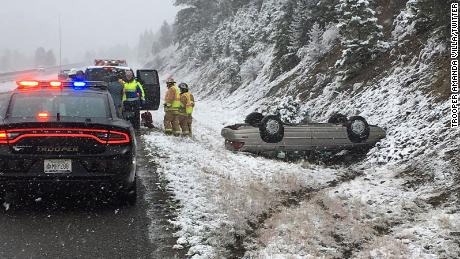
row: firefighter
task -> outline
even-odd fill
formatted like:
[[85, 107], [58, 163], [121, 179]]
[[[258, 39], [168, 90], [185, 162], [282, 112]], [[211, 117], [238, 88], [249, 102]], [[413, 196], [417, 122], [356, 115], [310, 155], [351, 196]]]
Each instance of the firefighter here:
[[181, 92], [180, 98], [181, 104], [180, 115], [179, 117], [180, 125], [182, 129], [182, 135], [188, 137], [192, 137], [192, 122], [193, 120], [192, 115], [195, 103], [194, 98], [194, 96], [190, 93], [188, 85], [186, 83], [182, 83], [178, 85]]
[[124, 118], [130, 120], [134, 128], [139, 129], [140, 127], [140, 110], [142, 105], [145, 101], [145, 93], [142, 84], [135, 79], [132, 70], [125, 71], [125, 75], [126, 83], [123, 79], [119, 79], [119, 83], [123, 85], [123, 93], [122, 97], [123, 109], [124, 113], [128, 114], [130, 113], [134, 113], [134, 117], [128, 118]]
[[181, 130], [179, 122], [179, 109], [181, 108], [180, 95], [180, 91], [176, 84], [175, 80], [172, 78], [168, 78], [166, 82], [168, 89], [165, 96], [165, 100], [164, 107], [165, 113], [164, 122], [165, 134], [170, 135], [181, 136]]

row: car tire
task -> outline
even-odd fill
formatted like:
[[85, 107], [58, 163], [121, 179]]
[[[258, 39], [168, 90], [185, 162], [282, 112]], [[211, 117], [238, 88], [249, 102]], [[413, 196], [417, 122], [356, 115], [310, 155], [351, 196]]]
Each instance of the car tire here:
[[245, 119], [245, 123], [250, 125], [254, 127], [259, 127], [260, 124], [264, 117], [261, 113], [257, 112], [253, 112], [248, 115], [247, 115]]
[[335, 113], [333, 114], [332, 114], [328, 121], [328, 123], [335, 124], [345, 124], [349, 121], [348, 120], [347, 116], [344, 115], [339, 113]]
[[363, 117], [359, 116], [355, 116], [350, 118], [349, 119], [346, 126], [347, 128], [347, 132], [350, 140], [354, 143], [360, 143], [365, 141], [368, 139], [370, 132], [370, 127], [366, 120]]
[[277, 116], [270, 115], [263, 118], [259, 126], [259, 130], [262, 140], [268, 143], [277, 143], [281, 141], [284, 137], [284, 126], [280, 118]]
[[118, 200], [121, 204], [125, 205], [126, 204], [130, 206], [134, 206], [137, 202], [137, 181], [135, 180], [132, 187], [128, 189], [124, 190], [120, 190], [118, 194]]

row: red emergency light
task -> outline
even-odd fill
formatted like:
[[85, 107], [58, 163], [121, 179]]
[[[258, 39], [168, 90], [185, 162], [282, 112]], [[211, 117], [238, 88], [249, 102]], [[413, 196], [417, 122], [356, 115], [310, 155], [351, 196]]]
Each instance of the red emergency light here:
[[37, 117], [41, 119], [47, 119], [49, 117], [49, 113], [47, 112], [41, 112], [37, 114]]
[[18, 81], [17, 84], [20, 88], [32, 88], [37, 87], [39, 86], [39, 82], [37, 81]]
[[62, 86], [62, 82], [58, 81], [50, 81], [49, 84], [51, 87], [56, 88], [60, 88]]

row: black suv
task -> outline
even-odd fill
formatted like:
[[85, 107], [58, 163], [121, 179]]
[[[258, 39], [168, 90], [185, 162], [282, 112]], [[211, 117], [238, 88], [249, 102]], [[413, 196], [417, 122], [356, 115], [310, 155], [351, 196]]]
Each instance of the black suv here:
[[117, 114], [112, 98], [105, 82], [58, 82], [18, 81], [18, 88], [14, 91], [0, 94], [0, 195], [26, 188], [38, 187], [53, 191], [56, 187], [77, 190], [88, 187], [113, 192], [118, 199], [133, 205], [136, 201], [136, 140], [132, 125]]

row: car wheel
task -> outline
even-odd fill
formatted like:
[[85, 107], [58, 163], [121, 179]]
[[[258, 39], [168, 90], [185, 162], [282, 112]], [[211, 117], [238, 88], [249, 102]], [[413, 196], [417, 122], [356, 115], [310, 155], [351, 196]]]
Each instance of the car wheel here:
[[328, 121], [328, 123], [337, 124], [343, 124], [347, 123], [348, 119], [347, 116], [344, 115], [339, 113], [335, 113], [333, 114], [332, 114]]
[[370, 133], [370, 129], [369, 125], [365, 119], [363, 117], [359, 116], [354, 116], [349, 119], [347, 125], [347, 130], [349, 138], [352, 142], [356, 143], [360, 143], [366, 141], [368, 138]]
[[130, 206], [132, 206], [136, 204], [137, 202], [137, 186], [136, 182], [138, 181], [135, 181], [132, 187], [126, 190], [120, 190], [118, 194], [118, 201], [122, 204], [126, 204]]
[[258, 127], [261, 122], [262, 121], [264, 117], [261, 113], [257, 112], [253, 112], [246, 116], [245, 121], [245, 123], [250, 125], [254, 127]]
[[260, 135], [263, 141], [267, 142], [268, 143], [277, 143], [281, 141], [283, 139], [284, 135], [284, 126], [282, 122], [278, 116], [269, 115], [262, 119], [259, 126]]

